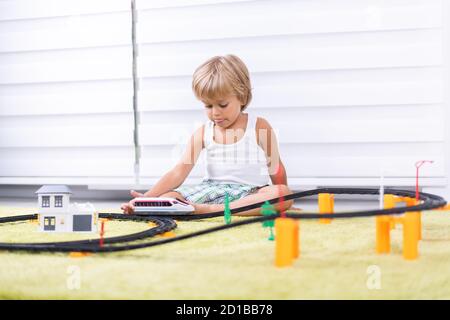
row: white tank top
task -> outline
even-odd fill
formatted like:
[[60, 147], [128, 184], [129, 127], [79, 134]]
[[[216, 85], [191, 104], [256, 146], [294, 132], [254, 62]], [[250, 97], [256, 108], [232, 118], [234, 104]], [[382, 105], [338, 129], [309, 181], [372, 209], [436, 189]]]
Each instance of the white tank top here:
[[208, 121], [205, 123], [204, 134], [204, 143], [206, 151], [206, 174], [203, 180], [209, 179], [229, 184], [245, 184], [259, 186], [263, 186], [269, 183], [269, 175], [264, 150], [258, 145], [256, 135], [256, 118], [247, 113], [248, 118], [244, 136], [235, 143], [229, 144], [223, 144], [215, 142], [213, 138], [214, 130], [214, 121]]

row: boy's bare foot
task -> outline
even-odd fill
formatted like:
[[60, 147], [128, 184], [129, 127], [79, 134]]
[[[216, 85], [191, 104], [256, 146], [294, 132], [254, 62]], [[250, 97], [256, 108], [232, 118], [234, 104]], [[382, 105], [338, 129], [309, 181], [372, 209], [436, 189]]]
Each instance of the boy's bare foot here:
[[133, 198], [140, 197], [144, 197], [144, 194], [141, 193], [134, 190], [130, 190], [130, 194]]
[[206, 204], [190, 203], [195, 209], [195, 214], [202, 214], [216, 212], [221, 210], [221, 205], [219, 204]]

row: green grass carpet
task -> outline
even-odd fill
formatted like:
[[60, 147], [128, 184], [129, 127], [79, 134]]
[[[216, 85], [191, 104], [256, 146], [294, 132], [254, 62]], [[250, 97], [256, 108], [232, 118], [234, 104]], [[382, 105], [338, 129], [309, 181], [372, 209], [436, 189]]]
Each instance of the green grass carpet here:
[[[110, 254], [96, 254], [76, 259], [66, 254], [0, 252], [0, 299], [450, 299], [450, 213], [443, 211], [423, 212], [423, 240], [419, 243], [420, 258], [415, 261], [407, 261], [402, 258], [402, 231], [400, 226], [391, 232], [392, 253], [388, 255], [375, 255], [375, 218], [344, 219], [334, 221], [328, 225], [323, 225], [315, 221], [302, 221], [300, 225], [301, 233], [301, 256], [291, 267], [279, 268], [274, 267], [274, 242], [267, 240], [268, 230], [256, 224], [223, 231], [157, 247]], [[0, 225], [0, 242], [39, 242], [83, 239], [90, 236], [76, 234], [43, 234], [36, 231], [38, 225], [28, 222]], [[149, 227], [145, 223], [110, 221], [106, 223], [106, 237], [141, 231]], [[215, 218], [209, 220], [190, 222], [179, 222], [174, 234], [178, 235], [222, 224], [224, 219]], [[0, 216], [34, 213], [35, 208], [0, 208]], [[372, 267], [379, 271], [381, 289], [369, 289], [368, 284], [374, 275]], [[246, 218], [233, 217], [234, 221]], [[100, 212], [112, 211], [105, 209]]]

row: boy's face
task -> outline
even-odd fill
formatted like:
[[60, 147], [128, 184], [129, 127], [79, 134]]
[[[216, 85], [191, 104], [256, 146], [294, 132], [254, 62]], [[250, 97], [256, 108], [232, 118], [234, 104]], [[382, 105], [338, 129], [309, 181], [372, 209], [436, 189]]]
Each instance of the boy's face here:
[[234, 95], [229, 95], [215, 101], [203, 101], [208, 118], [212, 121], [217, 125], [223, 128], [226, 128], [230, 126], [236, 121], [239, 116], [241, 112], [241, 108], [242, 102]]

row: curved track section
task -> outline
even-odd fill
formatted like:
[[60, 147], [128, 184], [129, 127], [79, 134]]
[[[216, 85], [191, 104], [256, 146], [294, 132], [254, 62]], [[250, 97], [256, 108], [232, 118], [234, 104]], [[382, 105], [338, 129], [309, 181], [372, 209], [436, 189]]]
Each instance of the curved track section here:
[[[119, 243], [125, 243], [132, 242], [147, 238], [150, 238], [169, 231], [175, 229], [177, 225], [173, 219], [167, 218], [148, 216], [144, 217], [142, 216], [117, 214], [101, 213], [98, 218], [112, 219], [125, 221], [152, 222], [157, 226], [141, 232], [116, 237], [104, 238], [104, 246], [99, 246], [99, 239], [91, 239], [74, 241], [43, 243], [0, 243], [0, 250], [19, 251], [35, 251], [39, 252], [43, 251], [58, 252], [70, 252], [74, 251], [93, 252], [101, 252], [101, 249], [107, 247], [112, 244]], [[27, 221], [28, 220], [37, 219], [37, 214], [31, 215], [24, 215], [0, 218], [0, 223]]]
[[[98, 239], [51, 243], [0, 243], [0, 250], [42, 252], [71, 252], [75, 251], [82, 252], [114, 252], [139, 249], [160, 245], [240, 226], [271, 220], [280, 216], [280, 214], [250, 218], [226, 225], [222, 225], [175, 237], [138, 243], [129, 243], [148, 238], [175, 229], [177, 224], [169, 217], [144, 216], [102, 213], [99, 218], [148, 222], [154, 222], [157, 226], [145, 231], [128, 235], [104, 239], [104, 245], [100, 248]], [[380, 215], [387, 215], [398, 214], [411, 211], [421, 211], [439, 208], [446, 205], [446, 201], [441, 197], [426, 193], [419, 193], [421, 203], [415, 206], [378, 210], [358, 211], [335, 213], [294, 213], [286, 212], [286, 216], [294, 219], [345, 218], [368, 217]], [[322, 188], [303, 192], [299, 192], [284, 196], [284, 200], [299, 199], [321, 193], [366, 195], [378, 195], [380, 190], [369, 188]], [[202, 219], [222, 216], [224, 212], [214, 212], [208, 214], [185, 216], [173, 216], [178, 220], [187, 220]], [[0, 223], [15, 222], [36, 219], [38, 215], [23, 215], [0, 218]], [[398, 196], [415, 198], [415, 192], [411, 191], [394, 189], [385, 189], [385, 194], [393, 194]], [[232, 209], [230, 213], [234, 214], [252, 209], [261, 207], [264, 201], [247, 206]], [[275, 198], [268, 201], [272, 204], [278, 202], [280, 198]]]

